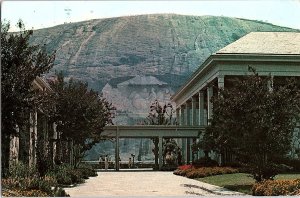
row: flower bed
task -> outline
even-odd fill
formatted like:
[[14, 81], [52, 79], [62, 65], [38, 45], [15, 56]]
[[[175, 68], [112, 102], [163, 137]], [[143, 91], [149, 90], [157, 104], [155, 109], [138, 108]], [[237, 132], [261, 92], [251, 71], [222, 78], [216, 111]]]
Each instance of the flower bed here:
[[201, 178], [209, 176], [224, 174], [238, 173], [238, 169], [233, 168], [229, 167], [207, 167], [195, 168], [194, 166], [190, 165], [186, 165], [178, 167], [178, 169], [173, 172], [176, 175], [185, 176], [189, 178]]
[[254, 184], [252, 188], [252, 191], [253, 195], [258, 196], [271, 196], [290, 195], [300, 195], [300, 179], [295, 179], [297, 180], [268, 180]]

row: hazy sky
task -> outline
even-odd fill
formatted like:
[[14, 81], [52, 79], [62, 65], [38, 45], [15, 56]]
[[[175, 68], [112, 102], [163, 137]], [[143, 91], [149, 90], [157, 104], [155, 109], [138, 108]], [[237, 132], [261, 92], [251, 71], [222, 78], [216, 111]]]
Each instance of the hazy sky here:
[[300, 29], [300, 0], [259, 0], [255, 1], [251, 0], [244, 0], [218, 1], [214, 0], [182, 1], [13, 1], [3, 0], [1, 7], [1, 18], [10, 21], [12, 30], [16, 30], [15, 25], [18, 19], [22, 19], [27, 28], [32, 28], [37, 29], [57, 25], [66, 22], [71, 22], [82, 21], [92, 19], [142, 14], [165, 13], [171, 13], [193, 15], [208, 15], [236, 17], [266, 21], [278, 25]]

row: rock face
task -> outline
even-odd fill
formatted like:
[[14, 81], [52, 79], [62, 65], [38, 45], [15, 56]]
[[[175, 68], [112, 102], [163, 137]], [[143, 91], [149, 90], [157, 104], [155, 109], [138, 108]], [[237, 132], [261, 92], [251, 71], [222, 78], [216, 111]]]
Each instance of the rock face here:
[[254, 31], [295, 31], [295, 30], [257, 21], [225, 17], [203, 16], [189, 16], [169, 14], [159, 14], [155, 15], [145, 15], [91, 20], [82, 22], [59, 25], [51, 28], [43, 29], [34, 31], [32, 42], [36, 44], [44, 44], [49, 51], [57, 50], [54, 70], [63, 71], [66, 76], [83, 80], [88, 82], [91, 87], [99, 91], [112, 79], [130, 76], [144, 75], [161, 76], [169, 80], [164, 82], [178, 85], [177, 80], [170, 75], [175, 75], [187, 79], [196, 68], [211, 54], [248, 33]]
[[46, 29], [36, 30], [32, 38], [32, 44], [45, 44], [46, 49], [50, 51], [56, 50], [56, 56], [55, 65], [52, 71], [63, 71], [67, 78], [71, 77], [88, 82], [90, 87], [103, 93], [117, 108], [119, 116], [128, 117], [127, 122], [122, 118], [115, 120], [122, 124], [134, 124], [138, 115], [146, 118], [150, 103], [155, 99], [168, 101], [170, 96], [182, 85], [208, 56], [232, 42], [252, 31], [300, 31], [281, 27], [259, 21], [255, 21], [225, 17], [203, 16], [189, 16], [169, 14], [157, 14], [155, 15], [145, 15], [100, 19], [61, 25]]

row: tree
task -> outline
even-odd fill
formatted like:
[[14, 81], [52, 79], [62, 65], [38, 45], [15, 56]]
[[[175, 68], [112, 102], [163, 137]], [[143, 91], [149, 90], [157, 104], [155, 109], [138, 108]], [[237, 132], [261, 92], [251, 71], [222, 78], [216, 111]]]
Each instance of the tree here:
[[[157, 99], [151, 104], [150, 109], [150, 111], [146, 121], [145, 120], [145, 124], [150, 125], [167, 125], [176, 124], [176, 120], [173, 119], [173, 114], [174, 112], [173, 107], [171, 103], [165, 104], [162, 106]], [[153, 144], [154, 142], [154, 147], [153, 152], [155, 156], [155, 169], [158, 169], [158, 155], [159, 149], [158, 145], [159, 143], [158, 138], [152, 138]]]
[[89, 150], [93, 145], [101, 140], [101, 136], [100, 135], [104, 126], [112, 122], [112, 115], [111, 111], [115, 108], [96, 92], [88, 89], [88, 84], [71, 78], [68, 82], [65, 82], [62, 72], [57, 76], [57, 80], [51, 83], [51, 86], [55, 93], [51, 97], [51, 101], [49, 104], [55, 105], [48, 107], [52, 120], [57, 123], [57, 131], [59, 134], [60, 141], [68, 141], [72, 142], [75, 153], [75, 167], [81, 160], [85, 151]]
[[10, 25], [9, 23], [1, 23], [1, 65], [2, 69], [1, 80], [1, 100], [2, 112], [1, 135], [2, 143], [1, 141], [2, 157], [2, 173], [4, 175], [9, 166], [9, 152], [10, 138], [13, 136], [18, 136], [21, 131], [20, 128], [28, 123], [29, 112], [31, 112], [38, 108], [41, 103], [41, 99], [35, 91], [31, 89], [32, 83], [36, 77], [48, 71], [52, 68], [55, 57], [55, 53], [48, 55], [45, 50], [45, 49], [37, 45], [30, 45], [29, 40], [34, 31], [30, 30], [25, 30], [24, 25], [21, 20], [17, 23], [21, 31], [14, 33], [10, 33], [8, 32]]
[[273, 178], [277, 173], [276, 164], [274, 159], [286, 155], [291, 148], [291, 140], [296, 121], [300, 113], [299, 108], [299, 89], [295, 80], [286, 80], [283, 85], [276, 84], [276, 80], [272, 86], [270, 76], [259, 76], [254, 69], [250, 68], [253, 74], [245, 77], [236, 81], [234, 86], [219, 90], [219, 95], [212, 98], [213, 108], [213, 113], [210, 125], [206, 129], [203, 141], [211, 143], [209, 145], [223, 155], [228, 151], [234, 155], [238, 161], [245, 163], [251, 168], [253, 177], [258, 181]]

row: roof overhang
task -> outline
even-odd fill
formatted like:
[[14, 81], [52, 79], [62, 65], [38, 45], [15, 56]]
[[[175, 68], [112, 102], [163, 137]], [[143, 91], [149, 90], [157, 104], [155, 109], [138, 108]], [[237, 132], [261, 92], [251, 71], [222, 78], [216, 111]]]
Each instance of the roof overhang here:
[[33, 82], [32, 84], [33, 88], [33, 89], [37, 89], [41, 91], [45, 91], [50, 93], [53, 92], [53, 91], [48, 83], [41, 78], [42, 77], [37, 76]]
[[284, 63], [300, 63], [300, 54], [249, 54], [245, 53], [241, 54], [235, 53], [237, 54], [229, 53], [215, 53], [205, 60], [205, 61], [194, 73], [189, 79], [186, 84], [185, 84], [171, 97], [171, 101], [174, 102], [198, 81], [198, 79], [205, 75], [205, 73], [211, 69], [216, 65], [220, 63], [241, 62], [245, 63], [246, 62], [260, 62], [265, 63], [269, 62]]

